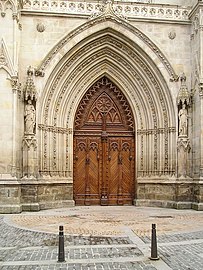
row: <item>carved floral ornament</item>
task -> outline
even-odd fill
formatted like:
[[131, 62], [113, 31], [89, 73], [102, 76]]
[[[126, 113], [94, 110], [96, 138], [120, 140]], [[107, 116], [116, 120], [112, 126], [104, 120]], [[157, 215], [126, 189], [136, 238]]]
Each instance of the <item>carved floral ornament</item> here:
[[37, 31], [41, 33], [45, 31], [45, 25], [44, 24], [40, 22], [41, 23], [38, 23], [36, 27]]
[[[169, 5], [158, 4], [154, 5], [151, 0], [144, 0], [140, 1], [133, 2], [125, 1], [111, 1], [113, 10], [116, 14], [125, 17], [130, 17], [131, 20], [135, 18], [152, 19], [167, 20], [188, 21], [188, 16], [190, 11], [190, 7], [177, 7], [177, 5]], [[105, 10], [105, 6], [104, 2], [108, 5], [109, 0], [108, 1], [83, 1], [49, 0], [23, 0], [23, 9], [30, 11], [44, 11], [56, 13], [72, 14], [76, 14], [82, 16], [86, 15], [93, 16], [97, 15]]]
[[171, 30], [168, 35], [169, 39], [173, 40], [174, 38], [175, 40], [176, 34], [175, 30]]

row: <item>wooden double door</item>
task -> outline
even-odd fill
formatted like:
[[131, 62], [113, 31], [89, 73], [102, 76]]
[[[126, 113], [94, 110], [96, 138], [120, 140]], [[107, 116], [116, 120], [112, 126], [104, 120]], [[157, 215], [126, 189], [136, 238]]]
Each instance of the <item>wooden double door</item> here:
[[134, 121], [129, 105], [121, 91], [107, 78], [103, 77], [89, 89], [83, 98], [78, 108], [75, 119], [74, 138], [74, 198], [76, 205], [131, 205], [135, 196], [135, 156]]

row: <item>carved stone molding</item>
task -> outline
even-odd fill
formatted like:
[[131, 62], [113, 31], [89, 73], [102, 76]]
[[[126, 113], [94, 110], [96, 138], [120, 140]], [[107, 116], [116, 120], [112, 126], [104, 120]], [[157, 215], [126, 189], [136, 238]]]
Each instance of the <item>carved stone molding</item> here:
[[108, 0], [105, 2], [105, 6], [101, 7], [99, 11], [100, 12], [93, 13], [91, 14], [90, 19], [92, 19], [98, 17], [102, 17], [106, 18], [110, 17], [114, 17], [119, 19], [120, 18], [127, 20], [127, 16], [126, 18], [123, 14], [116, 13], [114, 9], [113, 8], [113, 0]]
[[72, 134], [72, 129], [68, 128], [65, 128], [53, 126], [47, 126], [43, 124], [38, 124], [38, 129], [41, 130], [49, 132], [64, 134]]
[[[143, 0], [138, 2], [122, 1], [114, 1], [112, 10], [118, 15], [130, 18], [131, 20], [136, 18], [145, 19], [169, 21], [181, 21], [188, 22], [188, 16], [190, 11], [190, 7], [182, 7], [175, 5], [170, 5], [158, 4], [154, 5], [151, 0]], [[31, 11], [35, 12], [39, 11], [44, 12], [59, 13], [66, 14], [70, 15], [71, 14], [83, 16], [90, 16], [93, 14], [98, 14], [104, 10], [104, 5], [102, 2], [88, 1], [84, 2], [76, 1], [72, 1], [58, 0], [59, 1], [51, 0], [47, 1], [41, 0], [23, 0], [23, 11]]]
[[[91, 48], [89, 44], [85, 46], [68, 60], [61, 69], [55, 78], [52, 84], [47, 95], [47, 101], [44, 107], [44, 113], [43, 111], [44, 118], [44, 122], [45, 126], [47, 126], [50, 104], [51, 103], [56, 91], [59, 91], [56, 99], [53, 118], [54, 128], [57, 124], [58, 115], [62, 100], [64, 100], [64, 96], [67, 91], [68, 86], [70, 85], [74, 78], [76, 78], [83, 68], [91, 63], [105, 54], [111, 58], [111, 59], [115, 59], [120, 63], [127, 68], [130, 73], [133, 74], [134, 78], [139, 82], [140, 86], [146, 94], [152, 112], [152, 116], [155, 129], [154, 130], [154, 165], [155, 171], [157, 167], [158, 151], [158, 134], [163, 132], [164, 138], [164, 146], [165, 152], [164, 161], [165, 171], [168, 171], [168, 158], [169, 152], [168, 138], [169, 134], [173, 128], [168, 128], [168, 118], [166, 106], [164, 97], [158, 82], [152, 73], [149, 69], [138, 57], [130, 48], [116, 40], [111, 37], [103, 37], [102, 39], [91, 44]], [[88, 54], [88, 50], [92, 49], [102, 44], [102, 42], [106, 43], [107, 42], [113, 46], [118, 47], [119, 50], [123, 50], [130, 55], [133, 60], [138, 63], [148, 76], [156, 90], [159, 94], [161, 107], [163, 111], [164, 119], [164, 126], [161, 131], [157, 130], [157, 118], [155, 105], [151, 96], [151, 93], [143, 80], [134, 69], [132, 64], [128, 64], [125, 59], [124, 59], [114, 52], [107, 49], [94, 54], [90, 59], [88, 58], [79, 66], [75, 69], [72, 72], [68, 77], [67, 75], [66, 81], [61, 89], [57, 90], [61, 78], [68, 69], [69, 66], [82, 57], [83, 54]], [[48, 148], [47, 142], [48, 138], [48, 131], [47, 127], [43, 134], [44, 148], [44, 166], [47, 166], [47, 162], [46, 160], [48, 156], [47, 154]], [[70, 110], [68, 113], [67, 123], [68, 123], [72, 108], [74, 107], [74, 103], [81, 89], [77, 89], [77, 93], [74, 94], [74, 98], [69, 106]], [[56, 134], [53, 134], [53, 155], [54, 161], [57, 152], [56, 145]], [[143, 166], [143, 149], [141, 149], [141, 166]], [[57, 132], [57, 130], [53, 128], [53, 132]], [[55, 160], [52, 165], [56, 166]], [[142, 142], [142, 147], [144, 144]]]
[[74, 30], [59, 42], [50, 52], [42, 62], [42, 63], [37, 69], [38, 72], [39, 70], [39, 74], [44, 73], [46, 68], [54, 57], [65, 45], [67, 43], [74, 37], [86, 30], [97, 24], [101, 23], [108, 20], [117, 23], [121, 24], [123, 28], [131, 32], [140, 39], [154, 52], [168, 72], [171, 81], [177, 81], [178, 77], [173, 69], [173, 68], [165, 56], [160, 50], [146, 35], [136, 28], [125, 21], [121, 19], [114, 16], [110, 16], [107, 18], [103, 16], [104, 17], [101, 16], [87, 22], [80, 26]]
[[167, 129], [163, 128], [151, 129], [138, 129], [137, 132], [138, 135], [143, 135], [158, 134], [164, 134], [165, 132], [170, 133], [174, 133], [176, 132], [176, 128], [174, 127], [167, 127]]

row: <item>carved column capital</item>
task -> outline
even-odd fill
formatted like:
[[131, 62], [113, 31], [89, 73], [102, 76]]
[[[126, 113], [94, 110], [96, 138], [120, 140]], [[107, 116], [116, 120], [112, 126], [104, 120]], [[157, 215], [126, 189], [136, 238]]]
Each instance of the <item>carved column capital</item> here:
[[13, 93], [17, 93], [19, 98], [23, 97], [22, 96], [22, 90], [21, 86], [22, 86], [20, 82], [19, 81], [17, 76], [12, 76], [10, 80], [12, 89], [13, 91]]
[[189, 138], [186, 136], [179, 136], [177, 143], [177, 149], [179, 153], [182, 148], [184, 151], [184, 152], [188, 152], [189, 153], [191, 149], [191, 146]]
[[23, 140], [23, 147], [26, 148], [28, 149], [26, 150], [30, 150], [32, 147], [35, 151], [37, 148], [37, 140], [35, 136], [36, 135], [24, 135]]

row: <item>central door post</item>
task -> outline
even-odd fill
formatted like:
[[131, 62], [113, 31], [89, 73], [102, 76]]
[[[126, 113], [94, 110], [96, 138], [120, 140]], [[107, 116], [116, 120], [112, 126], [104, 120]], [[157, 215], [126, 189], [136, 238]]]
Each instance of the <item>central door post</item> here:
[[106, 131], [106, 112], [103, 112], [102, 115], [103, 115], [102, 120], [102, 131], [101, 135], [102, 147], [102, 182], [101, 199], [100, 203], [103, 207], [104, 206], [108, 205], [108, 200], [107, 183], [107, 149], [108, 135]]

